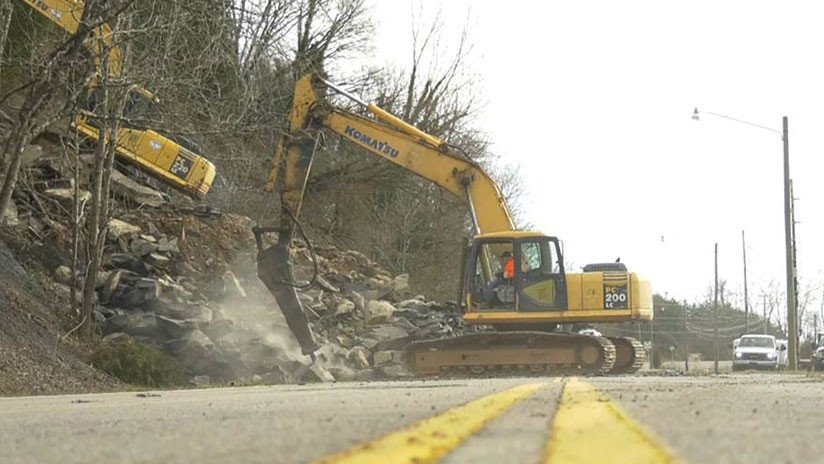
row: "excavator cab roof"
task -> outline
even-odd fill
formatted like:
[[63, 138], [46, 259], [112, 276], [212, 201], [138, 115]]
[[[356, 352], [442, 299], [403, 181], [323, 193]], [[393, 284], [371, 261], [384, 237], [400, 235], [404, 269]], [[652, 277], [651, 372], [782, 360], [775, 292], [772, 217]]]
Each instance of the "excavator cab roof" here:
[[537, 231], [502, 231], [500, 232], [495, 232], [480, 234], [474, 237], [477, 239], [509, 239], [532, 238], [554, 238]]

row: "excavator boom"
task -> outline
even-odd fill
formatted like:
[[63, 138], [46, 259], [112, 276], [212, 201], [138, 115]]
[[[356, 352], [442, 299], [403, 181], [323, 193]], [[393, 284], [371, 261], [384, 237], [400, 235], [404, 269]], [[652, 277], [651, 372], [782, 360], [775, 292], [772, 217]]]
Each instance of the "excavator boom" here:
[[[79, 29], [85, 7], [85, 3], [81, 0], [22, 0], [27, 4], [73, 36]], [[112, 32], [109, 24], [102, 24], [96, 28], [90, 39], [85, 44], [94, 57], [96, 66], [100, 68], [104, 48], [109, 48], [109, 76], [118, 77], [122, 74], [122, 53], [119, 47], [110, 47], [112, 42]]]
[[333, 86], [309, 74], [297, 81], [288, 135], [278, 145], [266, 190], [273, 191], [285, 155], [285, 172], [280, 192], [284, 205], [294, 217], [299, 214], [314, 156], [314, 135], [306, 130], [324, 128], [363, 148], [369, 153], [399, 166], [441, 187], [466, 204], [472, 215], [477, 232], [502, 232], [515, 230], [514, 224], [506, 202], [497, 185], [479, 165], [436, 137], [426, 134], [376, 106], [351, 97], [364, 106], [377, 120], [370, 119], [326, 104], [319, 96], [316, 89], [318, 85]]

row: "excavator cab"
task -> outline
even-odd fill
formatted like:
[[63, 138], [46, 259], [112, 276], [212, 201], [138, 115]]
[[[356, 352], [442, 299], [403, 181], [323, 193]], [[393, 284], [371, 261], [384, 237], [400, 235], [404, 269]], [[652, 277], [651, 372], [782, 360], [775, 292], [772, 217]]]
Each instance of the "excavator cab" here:
[[557, 238], [529, 232], [484, 234], [474, 240], [468, 251], [465, 266], [464, 289], [461, 302], [471, 311], [536, 311], [559, 310], [567, 308], [566, 293], [566, 281], [560, 244]]

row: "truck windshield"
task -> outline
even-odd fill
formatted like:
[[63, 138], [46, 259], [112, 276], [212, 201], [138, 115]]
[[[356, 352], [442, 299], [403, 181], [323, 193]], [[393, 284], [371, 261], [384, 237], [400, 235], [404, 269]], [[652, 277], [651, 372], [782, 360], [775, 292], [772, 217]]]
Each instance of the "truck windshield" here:
[[771, 348], [775, 347], [773, 339], [764, 337], [746, 337], [741, 339], [739, 343], [739, 347], [750, 347]]

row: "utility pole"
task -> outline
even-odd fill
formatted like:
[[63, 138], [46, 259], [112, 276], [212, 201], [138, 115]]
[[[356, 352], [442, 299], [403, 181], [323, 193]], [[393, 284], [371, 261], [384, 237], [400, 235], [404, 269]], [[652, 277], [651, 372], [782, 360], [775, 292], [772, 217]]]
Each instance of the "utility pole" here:
[[714, 261], [714, 327], [714, 347], [715, 351], [714, 368], [715, 374], [719, 374], [719, 342], [718, 319], [718, 244], [715, 242]]
[[747, 273], [746, 245], [745, 242], [745, 232], [746, 231], [742, 230], [742, 240], [743, 260], [744, 282], [745, 323], [745, 333], [749, 333], [749, 324], [750, 316], [749, 311], [748, 296]]
[[766, 294], [762, 294], [763, 316], [763, 334], [766, 335], [767, 333], [767, 296]]
[[654, 323], [655, 317], [649, 322], [649, 332], [650, 354], [650, 358], [649, 360], [650, 368], [652, 368], [654, 364]]
[[[797, 286], [793, 228], [791, 183], [790, 178], [788, 130], [788, 120], [787, 116], [782, 117], [782, 131], [714, 112], [702, 112], [706, 114], [710, 114], [736, 122], [781, 134], [783, 143], [783, 168], [784, 202], [785, 248], [786, 270], [786, 292], [788, 347], [788, 369], [797, 371], [798, 359], [798, 329], [797, 306]], [[699, 110], [695, 108], [692, 116], [692, 120], [699, 120]]]
[[793, 226], [792, 196], [789, 169], [788, 117], [784, 116], [782, 120], [783, 132], [782, 131], [783, 147], [784, 184], [784, 212], [785, 234], [786, 280], [787, 316], [788, 354], [788, 368], [793, 371], [797, 370], [798, 364], [797, 354], [798, 350], [798, 328], [796, 298], [796, 277]]
[[689, 372], [689, 352], [688, 343], [689, 337], [688, 308], [685, 302], [684, 307], [684, 345], [686, 354], [685, 359], [685, 372]]
[[[800, 341], [800, 336], [803, 329], [800, 326], [801, 322], [798, 315], [799, 295], [799, 287], [797, 267], [797, 239], [795, 213], [795, 200], [793, 184], [793, 180], [790, 179], [791, 216], [792, 255], [793, 276], [795, 311], [794, 310], [796, 330], [798, 334], [795, 340]], [[800, 347], [800, 343], [797, 343], [795, 353], [796, 359], [799, 359]]]

